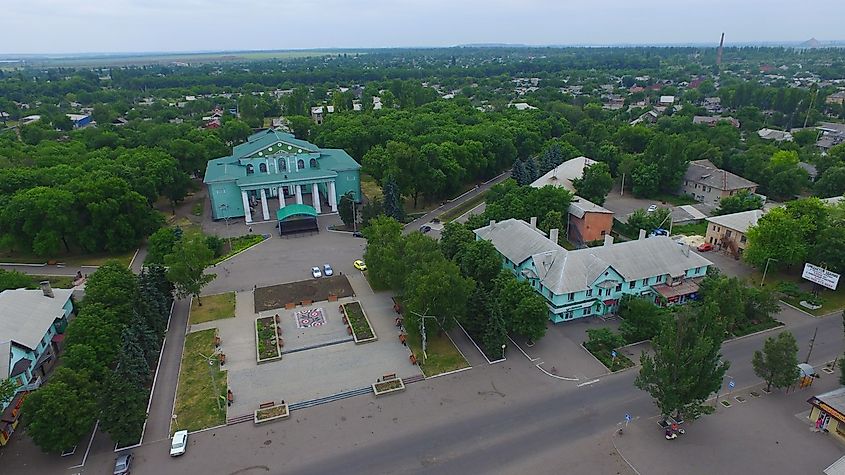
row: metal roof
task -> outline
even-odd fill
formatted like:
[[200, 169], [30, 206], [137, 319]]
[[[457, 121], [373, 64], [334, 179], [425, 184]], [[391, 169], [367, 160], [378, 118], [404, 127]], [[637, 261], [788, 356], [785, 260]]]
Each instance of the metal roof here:
[[6, 340], [8, 341], [0, 342], [0, 380], [6, 379], [9, 377], [11, 358], [11, 341]]
[[706, 220], [713, 223], [745, 234], [749, 228], [757, 224], [759, 220], [766, 212], [762, 210], [751, 210], [742, 212], [706, 218]]
[[69, 289], [53, 289], [54, 298], [44, 296], [41, 290], [16, 289], [0, 292], [0, 334], [4, 339], [8, 339], [30, 349], [35, 349], [55, 320], [64, 316], [64, 306], [71, 297], [73, 290]]
[[575, 191], [572, 185], [572, 180], [583, 177], [584, 172], [584, 168], [597, 162], [587, 157], [581, 156], [566, 161], [560, 164], [530, 184], [533, 188], [541, 188], [548, 185], [558, 187], [563, 187], [571, 191]]
[[704, 159], [690, 162], [684, 177], [684, 180], [696, 183], [700, 183], [719, 190], [734, 190], [757, 187], [757, 183], [751, 181], [732, 173], [718, 168], [708, 160]]
[[306, 215], [316, 217], [317, 213], [315, 208], [309, 205], [301, 204], [291, 204], [284, 207], [285, 208], [280, 208], [277, 212], [277, 220], [281, 221], [295, 215]]

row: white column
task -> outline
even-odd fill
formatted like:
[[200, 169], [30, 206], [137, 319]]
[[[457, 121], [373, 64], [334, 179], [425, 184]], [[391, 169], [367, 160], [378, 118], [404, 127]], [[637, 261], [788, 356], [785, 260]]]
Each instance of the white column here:
[[296, 201], [297, 204], [303, 204], [301, 188], [301, 185], [294, 185]]
[[252, 218], [250, 209], [249, 204], [249, 200], [246, 191], [242, 191], [242, 197], [245, 216], [245, 221], [248, 225], [252, 222]]
[[262, 215], [264, 220], [267, 221], [269, 220], [269, 212], [266, 194], [264, 189], [263, 188], [260, 190], [260, 194], [262, 209]]
[[279, 205], [280, 209], [285, 207], [285, 198], [284, 187], [279, 187], [277, 191], [278, 191]]
[[332, 212], [338, 212], [336, 192], [335, 183], [333, 180], [328, 182], [329, 203], [331, 207]]
[[314, 183], [312, 186], [312, 204], [318, 214], [322, 213], [321, 206], [321, 200], [320, 198], [318, 184]]

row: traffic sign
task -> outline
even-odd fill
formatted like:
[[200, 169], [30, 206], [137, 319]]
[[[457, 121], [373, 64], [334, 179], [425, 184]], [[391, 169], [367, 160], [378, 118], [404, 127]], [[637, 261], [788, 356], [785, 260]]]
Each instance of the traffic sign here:
[[730, 389], [733, 389], [735, 386], [735, 381], [733, 380], [731, 380], [728, 385]]
[[614, 349], [611, 353], [611, 354], [614, 359], [617, 355], [617, 353]]
[[630, 422], [632, 418], [631, 418], [630, 414], [626, 413], [625, 416], [626, 421], [629, 422]]

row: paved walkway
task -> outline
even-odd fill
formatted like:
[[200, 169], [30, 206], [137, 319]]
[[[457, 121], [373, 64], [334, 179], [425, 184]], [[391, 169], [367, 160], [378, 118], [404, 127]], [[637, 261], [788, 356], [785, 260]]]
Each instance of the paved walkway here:
[[529, 348], [525, 339], [519, 339], [515, 340], [525, 353], [537, 364], [541, 364], [542, 368], [551, 373], [564, 377], [585, 380], [606, 374], [608, 370], [580, 345], [587, 340], [586, 330], [590, 329], [609, 328], [616, 330], [619, 324], [618, 320], [603, 321], [596, 318], [586, 318], [556, 325], [548, 322], [546, 335]]
[[[843, 448], [832, 436], [811, 431], [809, 421], [795, 416], [810, 409], [806, 400], [813, 395], [839, 387], [835, 377], [830, 376], [817, 381], [811, 388], [786, 394], [778, 389], [767, 395], [758, 390], [760, 397], [752, 397], [748, 391], [735, 391], [733, 396], [745, 396], [746, 402], [740, 403], [731, 397], [732, 407], [726, 408], [719, 405], [716, 413], [686, 424], [686, 433], [671, 441], [665, 440], [655, 417], [636, 420], [624, 429], [624, 435], [615, 438], [615, 443], [622, 453], [641, 474], [672, 474], [681, 473], [678, 468], [683, 467], [682, 472], [690, 475], [722, 473], [750, 474], [755, 473], [780, 474], [819, 473], [842, 455]], [[706, 461], [706, 463], [695, 463], [690, 461]]]

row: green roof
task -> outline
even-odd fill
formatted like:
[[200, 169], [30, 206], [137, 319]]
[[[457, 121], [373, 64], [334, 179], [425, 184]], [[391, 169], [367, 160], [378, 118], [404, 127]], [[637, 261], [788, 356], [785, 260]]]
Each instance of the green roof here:
[[313, 152], [319, 151], [319, 148], [315, 145], [303, 140], [297, 139], [294, 135], [277, 130], [272, 129], [269, 129], [250, 135], [245, 143], [235, 146], [233, 150], [233, 156], [240, 158], [244, 158], [275, 144], [281, 142], [294, 146], [306, 151]]
[[285, 208], [280, 208], [277, 212], [277, 220], [281, 221], [290, 217], [298, 215], [306, 215], [314, 217], [317, 217], [317, 213], [315, 208], [311, 206], [303, 204], [291, 204], [284, 207]]

